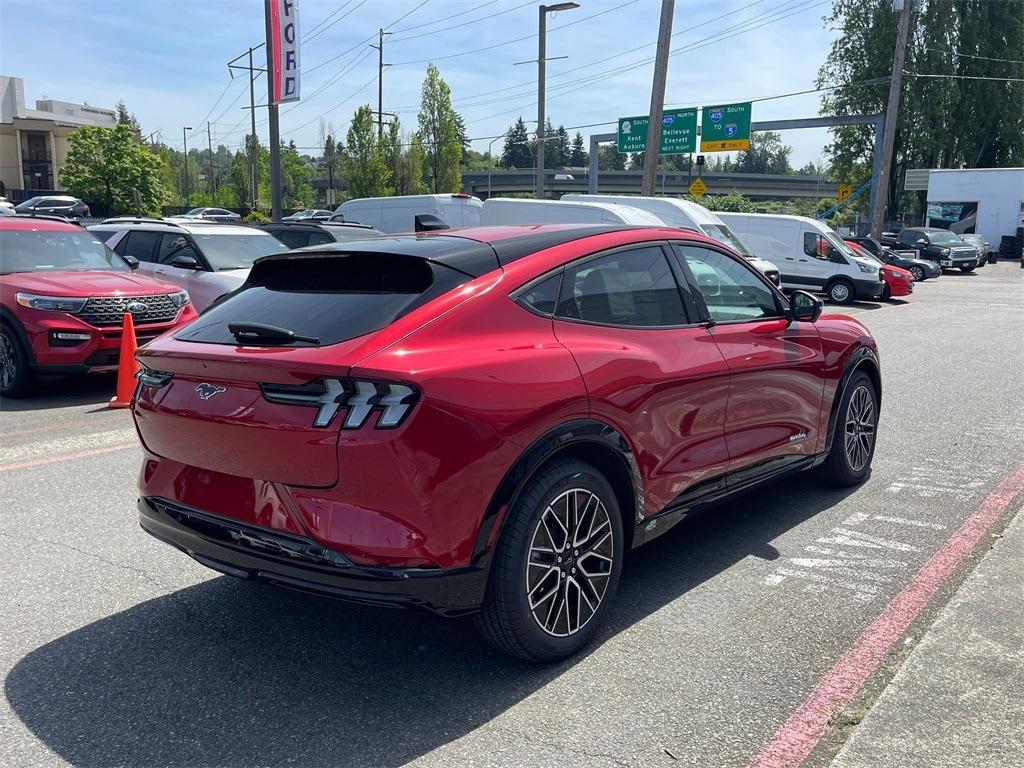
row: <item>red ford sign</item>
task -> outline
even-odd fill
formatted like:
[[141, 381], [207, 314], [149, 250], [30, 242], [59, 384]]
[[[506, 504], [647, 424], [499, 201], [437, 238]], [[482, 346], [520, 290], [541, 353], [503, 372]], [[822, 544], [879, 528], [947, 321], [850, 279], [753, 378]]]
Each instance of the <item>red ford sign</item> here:
[[266, 0], [266, 14], [268, 57], [268, 77], [270, 77], [270, 102], [276, 104], [300, 100], [298, 11], [297, 0]]

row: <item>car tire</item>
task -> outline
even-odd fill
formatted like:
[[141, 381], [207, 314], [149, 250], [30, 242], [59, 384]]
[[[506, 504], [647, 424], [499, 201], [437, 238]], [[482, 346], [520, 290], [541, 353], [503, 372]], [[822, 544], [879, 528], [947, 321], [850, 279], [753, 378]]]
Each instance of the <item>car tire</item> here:
[[32, 385], [34, 378], [28, 364], [28, 360], [20, 341], [13, 329], [6, 322], [0, 328], [0, 396], [16, 398], [24, 395]]
[[[616, 593], [624, 550], [623, 524], [615, 493], [607, 479], [595, 467], [579, 460], [557, 460], [541, 469], [528, 481], [509, 510], [492, 563], [488, 585], [481, 611], [473, 619], [479, 631], [494, 647], [514, 657], [540, 664], [561, 660], [581, 650], [594, 637]], [[573, 528], [572, 538], [565, 532]]]
[[890, 300], [892, 296], [891, 291], [887, 283], [883, 287], [882, 292], [880, 296], [880, 299], [885, 301]]
[[861, 370], [854, 374], [842, 395], [831, 448], [821, 468], [821, 475], [830, 483], [840, 486], [850, 486], [863, 482], [869, 475], [876, 443], [879, 408], [875, 386], [870, 377]]
[[924, 281], [927, 277], [924, 270], [921, 266], [916, 265], [912, 265], [909, 269], [916, 283]]
[[848, 304], [853, 302], [856, 296], [854, 285], [848, 280], [840, 278], [834, 281], [827, 287], [826, 291], [830, 300], [838, 304]]

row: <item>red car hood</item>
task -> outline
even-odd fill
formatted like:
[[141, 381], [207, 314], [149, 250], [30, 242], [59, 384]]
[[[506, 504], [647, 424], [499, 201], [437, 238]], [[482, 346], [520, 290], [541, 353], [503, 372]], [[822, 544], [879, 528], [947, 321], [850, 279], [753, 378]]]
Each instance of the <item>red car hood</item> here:
[[909, 271], [902, 268], [896, 267], [889, 265], [883, 265], [881, 268], [884, 273], [895, 276], [899, 276], [907, 280], [913, 280], [913, 275]]
[[96, 271], [67, 271], [11, 273], [3, 276], [3, 281], [18, 290], [30, 293], [71, 297], [83, 297], [101, 295], [120, 295], [135, 296], [172, 293], [180, 289], [176, 286], [151, 278], [126, 272], [94, 270]]

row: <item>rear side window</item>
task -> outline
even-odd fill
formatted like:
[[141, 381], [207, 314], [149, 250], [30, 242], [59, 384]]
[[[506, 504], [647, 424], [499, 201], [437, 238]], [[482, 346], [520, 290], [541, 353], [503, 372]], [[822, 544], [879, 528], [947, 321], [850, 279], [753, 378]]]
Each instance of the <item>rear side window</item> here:
[[557, 316], [605, 325], [643, 327], [682, 325], [687, 322], [679, 289], [664, 251], [658, 246], [645, 246], [616, 252], [566, 269], [561, 289]]
[[315, 231], [309, 233], [307, 245], [320, 245], [335, 242], [335, 239], [330, 235], [321, 231]]
[[409, 312], [469, 280], [469, 275], [421, 259], [397, 254], [360, 254], [356, 253], [306, 258], [286, 258], [259, 265], [242, 289], [205, 312], [200, 320], [179, 333], [176, 338], [186, 341], [237, 345], [228, 327], [231, 323], [260, 323], [290, 330], [297, 335], [317, 338], [321, 345], [334, 344], [382, 329]]
[[557, 302], [562, 273], [558, 273], [521, 291], [515, 298], [518, 303], [528, 309], [542, 315], [549, 316], [554, 313]]
[[274, 230], [270, 233], [290, 249], [299, 248], [305, 246], [307, 237], [306, 233], [300, 230], [291, 229], [283, 228], [285, 229]]
[[161, 233], [137, 230], [129, 232], [123, 254], [132, 256], [142, 262], [152, 262], [156, 260], [155, 251], [161, 239]]

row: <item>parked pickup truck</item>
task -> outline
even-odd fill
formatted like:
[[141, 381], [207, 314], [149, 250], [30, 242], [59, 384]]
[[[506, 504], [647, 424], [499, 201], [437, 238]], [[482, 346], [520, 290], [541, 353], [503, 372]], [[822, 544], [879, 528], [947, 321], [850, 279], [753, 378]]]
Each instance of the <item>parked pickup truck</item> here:
[[904, 228], [895, 236], [890, 233], [883, 233], [881, 239], [882, 244], [895, 249], [916, 251], [919, 258], [934, 262], [944, 269], [959, 269], [964, 272], [970, 272], [978, 265], [979, 257], [977, 249], [961, 240], [957, 235], [945, 229], [922, 227]]

